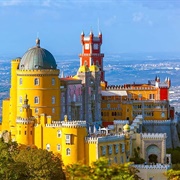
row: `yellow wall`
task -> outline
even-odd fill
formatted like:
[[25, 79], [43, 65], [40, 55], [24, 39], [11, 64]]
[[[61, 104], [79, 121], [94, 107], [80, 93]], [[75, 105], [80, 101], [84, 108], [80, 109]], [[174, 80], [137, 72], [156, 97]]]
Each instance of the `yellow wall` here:
[[10, 107], [9, 112], [10, 112], [9, 114], [10, 126], [15, 126], [16, 124], [16, 119], [17, 113], [16, 115], [17, 107], [17, 77], [16, 72], [20, 62], [20, 59], [16, 59], [11, 61], [11, 81], [10, 96]]
[[[62, 130], [62, 158], [65, 165], [69, 164], [70, 162], [73, 163], [79, 162], [84, 163], [85, 163], [85, 137], [87, 134], [86, 127], [63, 127]], [[71, 142], [70, 144], [66, 144], [66, 134], [70, 134], [71, 136]], [[71, 155], [66, 155], [66, 152], [67, 148], [70, 148], [71, 153], [69, 154]]]
[[[17, 72], [18, 76], [17, 81], [18, 85], [17, 90], [17, 114], [18, 116], [22, 116], [22, 112], [21, 114], [20, 109], [21, 107], [26, 95], [27, 95], [27, 99], [29, 100], [30, 107], [32, 110], [32, 116], [36, 116], [46, 112], [47, 115], [51, 115], [53, 120], [59, 120], [60, 118], [60, 86], [58, 77], [59, 73], [59, 70], [55, 70], [51, 71], [52, 70], [46, 70], [22, 71], [18, 70]], [[39, 99], [39, 103], [37, 104], [33, 101], [36, 95]], [[39, 82], [38, 86], [34, 84], [35, 78], [38, 78]], [[55, 80], [55, 85], [52, 85], [52, 78], [56, 79]], [[55, 102], [53, 105], [52, 101], [52, 97], [55, 97]], [[19, 84], [20, 80], [20, 78], [22, 79], [22, 83], [21, 85]], [[38, 108], [38, 112], [36, 114], [35, 109]], [[20, 96], [22, 99], [22, 103], [20, 103]], [[53, 109], [54, 107], [54, 113], [52, 109]]]

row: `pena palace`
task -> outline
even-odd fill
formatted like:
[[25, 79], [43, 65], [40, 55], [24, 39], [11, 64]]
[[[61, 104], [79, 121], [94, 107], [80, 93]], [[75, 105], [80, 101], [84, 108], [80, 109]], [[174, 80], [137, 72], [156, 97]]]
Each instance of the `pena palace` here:
[[[56, 61], [53, 55], [47, 50], [41, 47], [40, 43], [40, 39], [36, 39], [36, 45], [26, 51], [22, 58], [16, 58], [11, 61], [11, 84], [9, 98], [3, 100], [2, 115], [2, 122], [0, 126], [1, 135], [8, 134], [9, 139], [28, 146], [34, 146], [61, 154], [62, 159], [65, 165], [81, 161], [83, 163], [89, 165], [102, 156], [108, 157], [110, 163], [124, 163], [129, 161], [134, 155], [133, 149], [137, 147], [141, 147], [141, 157], [148, 162], [152, 162], [151, 155], [155, 154], [157, 163], [166, 164], [170, 164], [170, 155], [166, 154], [166, 147], [173, 147], [173, 143], [166, 143], [166, 139], [170, 137], [159, 128], [171, 123], [175, 117], [174, 108], [169, 105], [169, 89], [172, 81], [168, 78], [162, 81], [158, 76], [144, 84], [130, 84], [116, 85], [109, 85], [105, 78], [105, 72], [103, 66], [103, 61], [104, 55], [101, 51], [102, 40], [103, 38], [101, 31], [96, 37], [91, 30], [90, 35], [86, 36], [82, 31], [80, 39], [83, 51], [79, 54], [80, 64], [76, 74], [66, 77], [60, 77], [60, 71], [57, 67]], [[152, 130], [152, 124], [157, 128]]]

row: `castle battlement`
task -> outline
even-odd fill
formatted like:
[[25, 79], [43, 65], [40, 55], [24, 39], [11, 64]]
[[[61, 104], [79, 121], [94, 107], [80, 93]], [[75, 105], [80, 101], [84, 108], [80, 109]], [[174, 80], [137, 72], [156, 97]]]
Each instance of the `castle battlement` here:
[[137, 87], [129, 85], [109, 85], [111, 86], [107, 86], [106, 89], [107, 90], [154, 90], [157, 88], [152, 86], [150, 87]]
[[132, 166], [138, 169], [163, 169], [167, 170], [171, 168], [172, 167], [168, 164], [163, 164], [149, 165], [139, 164], [136, 164], [132, 165]]
[[98, 136], [92, 137], [94, 136], [88, 137], [85, 138], [85, 139], [87, 143], [91, 143], [104, 142], [110, 142], [124, 140], [125, 139], [125, 135], [123, 134], [118, 135], [120, 134], [116, 135], [112, 135], [100, 136], [96, 137]]
[[170, 125], [171, 124], [171, 120], [145, 120], [144, 119], [143, 124], [148, 125]]
[[34, 122], [34, 118], [22, 118], [18, 117], [16, 120], [16, 123], [19, 124], [29, 124]]
[[12, 63], [16, 62], [20, 62], [21, 59], [19, 58], [15, 58], [17, 59], [14, 59], [11, 61]]
[[86, 127], [87, 123], [86, 125], [86, 121], [82, 121], [78, 120], [80, 121], [63, 121], [61, 122], [62, 126], [67, 127]]
[[46, 127], [61, 127], [62, 125], [58, 123], [55, 123], [51, 124], [46, 124]]
[[166, 134], [167, 133], [141, 133], [141, 138], [146, 139], [165, 139], [167, 137]]
[[121, 125], [129, 124], [129, 121], [127, 120], [115, 120], [113, 121], [114, 125], [117, 124], [123, 124]]

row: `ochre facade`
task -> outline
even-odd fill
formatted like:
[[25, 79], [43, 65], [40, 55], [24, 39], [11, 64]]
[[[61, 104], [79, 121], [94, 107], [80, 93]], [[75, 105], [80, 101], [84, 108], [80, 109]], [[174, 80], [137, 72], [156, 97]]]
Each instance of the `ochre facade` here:
[[[120, 86], [108, 86], [104, 76], [103, 63], [104, 54], [101, 53], [102, 36], [101, 32], [97, 37], [91, 32], [89, 37], [85, 37], [84, 33], [81, 34], [82, 52], [80, 55], [80, 67], [76, 75], [72, 77], [60, 78], [59, 76], [60, 72], [57, 68], [56, 61], [50, 52], [40, 47], [40, 40], [37, 38], [36, 46], [28, 50], [22, 58], [12, 60], [11, 65], [11, 79], [10, 98], [3, 101], [2, 123], [0, 127], [2, 134], [8, 132], [12, 140], [25, 145], [34, 146], [61, 154], [62, 159], [65, 165], [73, 163], [80, 162], [89, 165], [102, 156], [108, 157], [110, 163], [124, 163], [129, 161], [132, 154], [133, 156], [131, 137], [133, 133], [138, 133], [134, 129], [130, 132], [130, 127], [126, 121], [125, 125], [122, 120], [130, 120], [130, 125], [137, 115], [142, 115], [143, 119], [158, 120], [170, 119], [168, 93], [170, 85], [170, 80], [168, 79], [162, 84], [159, 78], [145, 84], [132, 84]], [[118, 120], [122, 127], [113, 131], [107, 126], [113, 123], [114, 120]]]

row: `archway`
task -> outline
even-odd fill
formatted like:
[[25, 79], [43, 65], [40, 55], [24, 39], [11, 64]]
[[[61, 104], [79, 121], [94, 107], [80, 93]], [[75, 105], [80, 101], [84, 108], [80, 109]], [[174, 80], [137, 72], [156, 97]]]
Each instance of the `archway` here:
[[146, 159], [147, 157], [146, 161], [150, 163], [155, 163], [155, 164], [159, 162], [161, 162], [161, 153], [160, 149], [157, 145], [151, 144], [153, 145], [149, 145], [146, 150]]
[[158, 161], [157, 157], [158, 159], [157, 155], [153, 154], [152, 154], [148, 156], [149, 160], [149, 163], [155, 163], [155, 165]]

